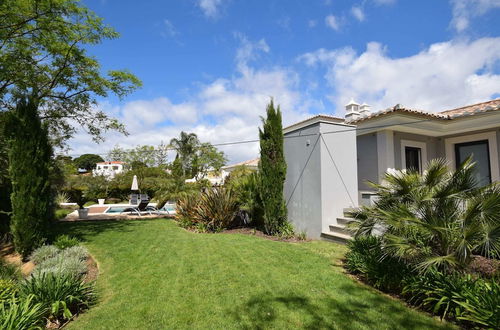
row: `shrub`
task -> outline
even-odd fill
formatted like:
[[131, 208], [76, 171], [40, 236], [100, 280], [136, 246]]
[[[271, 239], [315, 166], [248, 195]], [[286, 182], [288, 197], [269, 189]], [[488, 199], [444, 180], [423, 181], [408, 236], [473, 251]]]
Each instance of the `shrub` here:
[[500, 305], [500, 286], [498, 279], [488, 280], [478, 278], [474, 279], [471, 275], [456, 274], [445, 274], [433, 271], [423, 275], [413, 276], [406, 279], [403, 294], [408, 297], [410, 302], [443, 318], [454, 318], [464, 322], [469, 322], [476, 326], [495, 328], [500, 328], [500, 314], [497, 312]]
[[29, 260], [35, 263], [35, 264], [39, 264], [46, 260], [50, 258], [52, 258], [59, 254], [60, 250], [59, 248], [53, 245], [43, 245], [37, 249], [30, 255]]
[[0, 328], [6, 330], [42, 329], [45, 323], [44, 316], [46, 312], [46, 308], [40, 303], [35, 301], [34, 297], [30, 295], [21, 300], [18, 300], [14, 298], [0, 303]]
[[67, 235], [59, 235], [54, 242], [54, 245], [60, 249], [64, 249], [76, 246], [80, 243], [78, 239]]
[[176, 215], [178, 219], [189, 219], [193, 222], [196, 216], [195, 210], [198, 205], [199, 199], [199, 195], [197, 194], [189, 194], [185, 196], [184, 196], [178, 200], [177, 205], [176, 211]]
[[93, 284], [84, 282], [79, 278], [67, 274], [63, 275], [47, 274], [39, 274], [32, 277], [20, 284], [19, 290], [20, 298], [26, 299], [33, 295], [33, 301], [40, 304], [44, 307], [48, 309], [49, 319], [68, 319], [75, 313], [90, 306], [94, 302], [95, 298]]
[[448, 272], [465, 268], [470, 264], [474, 253], [489, 257], [498, 255], [500, 248], [500, 236], [498, 232], [500, 221], [500, 185], [494, 184], [479, 189], [476, 184], [474, 164], [468, 159], [455, 172], [450, 172], [446, 160], [434, 160], [429, 163], [426, 171], [422, 174], [410, 171], [397, 171], [386, 174], [382, 184], [372, 184], [377, 190], [379, 198], [375, 206], [364, 209], [355, 216], [361, 221], [356, 235], [370, 235], [381, 228], [385, 228], [382, 235], [384, 252], [417, 267], [421, 272], [436, 268], [441, 271]]
[[234, 219], [239, 209], [236, 196], [231, 189], [220, 187], [216, 187], [214, 188], [210, 188], [200, 196], [198, 204], [194, 210], [194, 218], [197, 223], [203, 223], [208, 231], [212, 231], [217, 232], [229, 227]]
[[41, 274], [53, 274], [57, 276], [61, 276], [70, 275], [77, 278], [80, 278], [82, 274], [86, 274], [87, 268], [86, 263], [82, 260], [80, 256], [76, 255], [66, 256], [63, 252], [58, 255], [52, 258], [47, 259], [37, 266], [33, 272], [33, 276], [37, 276]]
[[349, 250], [346, 254], [345, 258], [345, 262], [346, 267], [351, 273], [360, 275], [376, 288], [386, 291], [393, 292], [399, 292], [402, 287], [401, 282], [406, 275], [410, 274], [410, 269], [404, 264], [398, 260], [389, 256], [384, 255], [381, 244], [382, 244], [382, 239], [372, 236], [366, 237], [358, 237], [348, 243]]
[[16, 280], [21, 278], [21, 273], [19, 267], [13, 264], [7, 262], [0, 258], [0, 279], [11, 280]]
[[75, 258], [81, 261], [85, 261], [89, 255], [88, 251], [85, 247], [78, 245], [66, 249], [61, 252], [61, 257], [64, 258]]

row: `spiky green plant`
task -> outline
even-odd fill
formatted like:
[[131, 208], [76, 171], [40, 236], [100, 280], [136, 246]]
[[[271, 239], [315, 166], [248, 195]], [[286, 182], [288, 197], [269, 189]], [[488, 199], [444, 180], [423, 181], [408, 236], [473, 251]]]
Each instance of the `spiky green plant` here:
[[204, 228], [209, 231], [219, 231], [228, 227], [234, 219], [239, 209], [237, 197], [235, 193], [230, 189], [222, 187], [213, 187], [215, 188], [210, 188], [200, 196], [198, 203], [194, 211], [196, 222], [205, 224]]
[[28, 295], [25, 299], [19, 300], [13, 297], [8, 301], [0, 302], [0, 328], [6, 330], [29, 330], [42, 329], [45, 322], [44, 316], [46, 313], [46, 309], [42, 304], [35, 301], [34, 296]]
[[40, 304], [49, 310], [49, 319], [68, 319], [75, 313], [90, 306], [95, 301], [94, 288], [92, 283], [84, 283], [81, 279], [70, 274], [57, 275], [48, 273], [47, 275], [43, 273], [31, 277], [19, 285], [19, 295], [21, 299], [25, 299], [30, 296], [33, 296], [33, 301]]
[[429, 162], [427, 169], [423, 174], [411, 171], [398, 171], [387, 173], [382, 184], [370, 184], [377, 189], [380, 198], [373, 207], [366, 207], [353, 215], [361, 221], [357, 226], [356, 236], [370, 235], [382, 231], [382, 248], [387, 255], [394, 256], [421, 271], [436, 269], [445, 272], [464, 268], [472, 259], [473, 254], [479, 254], [490, 257], [500, 255], [500, 187], [494, 184], [484, 187], [478, 187], [474, 178], [474, 165], [469, 158], [455, 171], [450, 171], [446, 160], [439, 159]]

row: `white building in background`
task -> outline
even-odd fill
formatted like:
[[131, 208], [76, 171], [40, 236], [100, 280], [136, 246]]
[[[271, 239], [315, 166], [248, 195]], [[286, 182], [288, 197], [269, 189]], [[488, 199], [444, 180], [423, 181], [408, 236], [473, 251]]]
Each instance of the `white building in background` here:
[[206, 175], [202, 178], [198, 176], [191, 179], [186, 179], [185, 182], [188, 183], [194, 183], [202, 179], [208, 180], [213, 186], [220, 185], [224, 184], [226, 178], [235, 170], [241, 167], [244, 167], [252, 171], [257, 171], [260, 158], [249, 160], [242, 162], [222, 167], [220, 171], [209, 170]]
[[111, 179], [115, 177], [117, 173], [118, 174], [123, 173], [125, 170], [125, 166], [124, 168], [125, 163], [120, 161], [112, 161], [108, 162], [102, 162], [96, 163], [96, 168], [92, 170], [93, 176], [104, 176]]

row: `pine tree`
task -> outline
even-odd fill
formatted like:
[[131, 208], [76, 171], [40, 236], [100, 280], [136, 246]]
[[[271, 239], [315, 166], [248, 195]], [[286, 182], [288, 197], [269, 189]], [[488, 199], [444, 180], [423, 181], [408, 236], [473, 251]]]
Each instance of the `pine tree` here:
[[283, 189], [286, 173], [286, 163], [284, 158], [283, 145], [282, 116], [279, 105], [276, 110], [272, 99], [266, 110], [267, 118], [262, 118], [263, 128], [259, 128], [260, 148], [260, 154], [259, 173], [260, 181], [259, 188], [264, 214], [263, 216], [265, 233], [273, 235], [279, 233], [282, 226], [286, 221], [287, 216], [287, 212], [283, 194]]
[[42, 124], [37, 112], [38, 104], [31, 99], [20, 98], [16, 108], [10, 115], [8, 132], [9, 144], [9, 171], [12, 182], [12, 192], [11, 197], [12, 209], [11, 230], [16, 250], [25, 257], [35, 248], [42, 244], [47, 237], [49, 224], [53, 216], [54, 209], [53, 202], [53, 195], [49, 178], [50, 165], [52, 153], [52, 148], [48, 140], [47, 128]]

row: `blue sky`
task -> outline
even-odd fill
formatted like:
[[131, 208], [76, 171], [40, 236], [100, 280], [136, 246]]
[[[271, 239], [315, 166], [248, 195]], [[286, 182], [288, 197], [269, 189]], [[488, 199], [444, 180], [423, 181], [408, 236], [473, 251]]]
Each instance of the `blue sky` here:
[[[120, 102], [114, 98], [100, 100], [100, 107], [126, 124], [130, 133], [127, 138], [111, 132], [105, 142], [97, 146], [83, 133], [78, 134], [70, 143], [74, 153], [95, 152], [104, 153], [116, 144], [126, 148], [141, 144], [155, 145], [168, 141], [182, 130], [197, 132], [202, 140], [216, 143], [257, 138], [257, 125], [271, 95], [281, 106], [286, 125], [318, 113], [343, 115], [343, 106], [351, 97], [371, 105], [374, 111], [401, 103], [409, 107], [437, 111], [500, 97], [500, 0], [362, 0], [358, 1], [336, 0], [274, 0], [263, 1], [207, 0], [148, 1], [84, 0], [86, 4], [122, 35], [119, 39], [108, 41], [89, 50], [102, 64], [104, 70], [122, 68], [129, 69], [143, 81], [144, 87]], [[257, 156], [258, 145], [242, 145], [224, 148], [232, 162]]]

